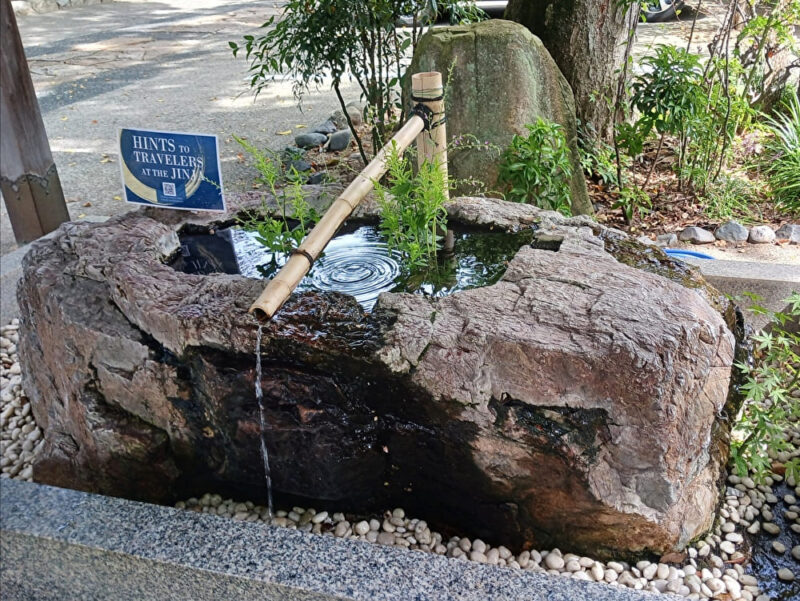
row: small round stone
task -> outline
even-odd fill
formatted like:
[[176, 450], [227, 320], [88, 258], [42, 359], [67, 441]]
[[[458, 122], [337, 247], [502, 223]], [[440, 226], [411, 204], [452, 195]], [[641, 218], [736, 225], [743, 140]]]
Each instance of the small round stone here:
[[771, 547], [772, 545], [772, 548], [776, 553], [781, 554], [785, 553], [786, 549], [785, 545], [782, 543], [778, 541], [773, 541]]
[[763, 530], [770, 534], [775, 535], [780, 534], [780, 527], [775, 524], [771, 522], [764, 522], [762, 525]]
[[555, 570], [561, 570], [565, 567], [565, 563], [563, 558], [559, 555], [552, 552], [545, 557], [544, 561], [547, 568]]
[[390, 546], [395, 544], [395, 536], [393, 533], [384, 531], [377, 534], [377, 542], [382, 545]]
[[354, 527], [354, 532], [358, 535], [362, 536], [367, 534], [370, 530], [370, 524], [366, 521], [359, 521]]
[[790, 569], [786, 568], [781, 568], [783, 569], [779, 569], [777, 575], [779, 579], [783, 581], [790, 582], [794, 581], [795, 577], [794, 573]]

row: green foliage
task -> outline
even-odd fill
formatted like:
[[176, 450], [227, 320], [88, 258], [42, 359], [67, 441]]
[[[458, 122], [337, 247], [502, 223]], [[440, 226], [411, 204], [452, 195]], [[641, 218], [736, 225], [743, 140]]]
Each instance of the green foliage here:
[[786, 95], [787, 99], [784, 112], [779, 113], [772, 117], [768, 117], [766, 121], [770, 133], [774, 136], [767, 145], [765, 168], [774, 197], [775, 203], [781, 208], [795, 212], [800, 212], [800, 100], [796, 89]]
[[632, 106], [639, 112], [636, 121], [619, 124], [616, 142], [634, 160], [642, 153], [646, 142], [656, 134], [661, 137], [659, 149], [666, 135], [676, 140], [677, 170], [679, 184], [690, 182], [695, 188], [704, 190], [718, 178], [723, 166], [729, 163], [732, 146], [738, 131], [749, 123], [753, 113], [743, 93], [744, 83], [742, 66], [733, 58], [716, 58], [703, 62], [700, 56], [670, 45], [658, 45], [653, 55], [642, 58], [643, 72], [632, 81]]
[[[776, 92], [780, 92], [790, 78], [791, 70], [800, 67], [800, 61], [796, 58], [800, 50], [800, 44], [795, 32], [800, 23], [800, 0], [749, 0], [741, 4], [737, 13], [738, 29], [732, 53], [735, 58], [743, 67], [743, 95], [752, 106], [760, 106]], [[793, 57], [785, 61], [778, 58], [780, 55]]]
[[702, 72], [699, 56], [669, 45], [657, 45], [654, 55], [645, 56], [641, 61], [643, 72], [634, 79], [632, 86], [632, 102], [641, 115], [637, 121], [639, 138], [647, 138], [653, 130], [678, 136], [684, 132], [696, 117], [706, 99], [702, 84]]
[[619, 198], [613, 203], [612, 208], [622, 210], [627, 223], [631, 223], [635, 216], [641, 215], [650, 211], [652, 207], [652, 203], [648, 194], [636, 185], [624, 187], [620, 192]]
[[[785, 301], [789, 308], [788, 312], [770, 312], [756, 304], [752, 309], [756, 312], [769, 315], [771, 319], [769, 328], [753, 336], [755, 359], [754, 366], [740, 363], [735, 366], [746, 375], [746, 381], [740, 389], [746, 396], [740, 417], [735, 426], [731, 451], [735, 469], [740, 476], [749, 474], [759, 483], [771, 472], [771, 462], [778, 452], [790, 451], [790, 423], [800, 420], [800, 401], [797, 396], [800, 386], [800, 336], [788, 325], [794, 320], [800, 319], [800, 293], [796, 292]], [[795, 457], [785, 464], [787, 474], [800, 481], [800, 457]], [[756, 299], [755, 295], [747, 295]]]
[[[449, 8], [456, 18], [476, 19], [481, 16], [473, 2], [439, 2], [432, 0], [287, 0], [280, 19], [272, 18], [262, 25], [265, 33], [256, 36], [246, 35], [243, 43], [228, 42], [235, 56], [242, 50], [250, 63], [250, 84], [257, 94], [278, 77], [287, 75], [293, 79], [295, 96], [300, 100], [310, 86], [321, 86], [329, 77], [345, 114], [346, 110], [340, 91], [341, 81], [350, 78], [356, 81], [367, 104], [366, 116], [371, 124], [375, 151], [382, 146], [398, 120], [404, 120], [399, 90], [405, 68], [403, 58], [439, 10]], [[401, 18], [411, 16], [411, 28], [399, 28], [395, 25]], [[358, 132], [352, 131], [361, 149]]]
[[736, 218], [746, 222], [754, 220], [751, 205], [756, 200], [758, 192], [754, 184], [748, 180], [743, 178], [723, 174], [713, 186], [709, 186], [701, 197], [704, 207], [704, 213], [710, 220], [721, 221]]
[[[280, 158], [259, 149], [242, 138], [233, 136], [236, 141], [249, 153], [259, 174], [257, 180], [268, 187], [280, 210], [280, 217], [275, 217], [265, 202], [258, 213], [239, 220], [239, 225], [245, 229], [256, 232], [258, 241], [274, 253], [279, 253], [285, 256], [293, 249], [298, 247], [314, 224], [319, 220], [319, 215], [308, 203], [304, 197], [302, 185], [302, 176], [293, 168], [287, 173], [284, 169]], [[279, 257], [272, 257], [276, 262]]]
[[398, 152], [396, 144], [387, 155], [389, 189], [376, 182], [375, 187], [381, 212], [381, 232], [386, 237], [389, 247], [402, 253], [409, 267], [418, 268], [434, 264], [441, 234], [445, 232], [447, 214], [444, 206], [447, 199], [447, 182], [442, 170], [432, 163], [424, 162], [415, 175], [408, 160]]
[[514, 135], [510, 145], [503, 153], [499, 167], [498, 183], [506, 186], [508, 200], [533, 204], [541, 208], [560, 211], [566, 215], [571, 215], [570, 182], [572, 171], [566, 139], [560, 125], [538, 118], [536, 123], [527, 125], [528, 137]]
[[593, 132], [587, 132], [585, 128], [580, 128], [578, 137], [581, 167], [586, 175], [607, 185], [614, 183], [617, 177], [615, 161], [615, 152], [613, 146], [603, 141]]

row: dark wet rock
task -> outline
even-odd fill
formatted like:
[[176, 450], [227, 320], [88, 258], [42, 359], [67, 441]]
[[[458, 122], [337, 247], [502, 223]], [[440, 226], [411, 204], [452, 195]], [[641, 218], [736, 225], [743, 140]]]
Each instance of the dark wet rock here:
[[[397, 505], [486, 540], [520, 548], [531, 545], [605, 554], [676, 550], [712, 526], [721, 469], [727, 459], [728, 428], [722, 417], [728, 394], [735, 340], [724, 319], [729, 309], [692, 269], [585, 217], [570, 219], [526, 205], [468, 197], [448, 204], [451, 220], [503, 230], [537, 227], [537, 243], [521, 248], [498, 284], [434, 299], [408, 294], [383, 294], [373, 314], [366, 314], [352, 297], [333, 293], [297, 293], [264, 329], [262, 375], [273, 481], [279, 500], [311, 500], [329, 510], [369, 511]], [[33, 470], [39, 482], [152, 501], [171, 501], [210, 490], [251, 499], [264, 491], [254, 384], [255, 323], [246, 311], [264, 283], [233, 275], [196, 276], [176, 271], [166, 263], [179, 249], [178, 231], [213, 229], [235, 217], [167, 212], [150, 208], [97, 224], [67, 223], [50, 239], [36, 242], [26, 257], [18, 295], [23, 315], [19, 346], [26, 391], [46, 441]], [[276, 204], [271, 199], [250, 195], [230, 200], [231, 211]], [[309, 186], [316, 207], [337, 194]]]
[[763, 225], [761, 226], [756, 226], [750, 229], [748, 240], [750, 243], [757, 244], [765, 244], [774, 242], [776, 238], [776, 233], [769, 226]]
[[318, 185], [324, 183], [328, 177], [328, 173], [324, 171], [320, 171], [322, 172], [317, 172], [308, 177], [307, 184], [312, 185]]
[[749, 235], [749, 231], [746, 227], [735, 221], [731, 220], [720, 226], [716, 229], [714, 234], [716, 239], [734, 243], [747, 241]]
[[307, 149], [302, 149], [298, 147], [292, 146], [287, 146], [281, 153], [281, 159], [284, 164], [287, 164], [294, 160], [303, 158], [307, 153]]
[[800, 244], [800, 225], [790, 224], [785, 224], [775, 232], [777, 240], [788, 240], [792, 244]]
[[324, 145], [328, 137], [324, 134], [311, 132], [313, 133], [304, 133], [295, 137], [295, 144], [299, 147], [304, 149], [313, 148]]
[[300, 173], [306, 172], [312, 170], [312, 165], [307, 161], [303, 159], [297, 159], [292, 161], [289, 165], [289, 169], [292, 170], [292, 169]]
[[699, 227], [691, 226], [682, 230], [678, 236], [679, 240], [692, 243], [693, 244], [707, 244], [715, 242], [715, 235], [709, 231]]
[[324, 148], [328, 151], [340, 151], [346, 149], [350, 143], [352, 135], [349, 129], [342, 129], [332, 134], [329, 139], [327, 146]]
[[317, 133], [322, 134], [327, 136], [336, 132], [339, 128], [332, 118], [330, 118], [311, 129], [312, 133]]

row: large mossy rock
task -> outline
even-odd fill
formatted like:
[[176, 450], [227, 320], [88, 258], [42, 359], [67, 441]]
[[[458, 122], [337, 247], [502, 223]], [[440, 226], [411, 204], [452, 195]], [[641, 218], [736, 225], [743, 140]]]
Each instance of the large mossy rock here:
[[[447, 102], [447, 123], [448, 139], [471, 134], [483, 143], [487, 141], [503, 149], [507, 148], [515, 134], [527, 135], [526, 124], [531, 124], [541, 117], [562, 125], [569, 146], [573, 173], [570, 184], [573, 214], [592, 214], [592, 209], [579, 159], [574, 100], [570, 87], [541, 41], [522, 25], [505, 20], [492, 20], [464, 26], [432, 29], [420, 38], [409, 72], [441, 71], [448, 79]], [[490, 191], [497, 190], [498, 160], [487, 152], [454, 150], [450, 163], [450, 175], [457, 179], [475, 178], [483, 182]]]
[[[677, 550], [712, 526], [729, 436], [725, 413], [735, 346], [731, 307], [690, 270], [582, 216], [570, 219], [524, 205], [489, 199], [459, 199], [447, 207], [452, 220], [504, 230], [537, 226], [538, 244], [521, 248], [498, 283], [436, 299], [407, 294], [383, 294], [373, 314], [365, 314], [353, 298], [341, 294], [297, 293], [263, 330], [263, 379], [272, 479], [280, 504], [300, 500], [328, 510], [373, 511], [400, 505], [438, 525], [517, 548], [550, 546], [599, 555]], [[189, 275], [169, 267], [168, 259], [180, 251], [179, 232], [216, 228], [233, 218], [149, 209], [121, 216], [102, 224], [66, 223], [52, 238], [35, 243], [25, 258], [19, 293], [22, 321], [19, 345], [26, 391], [46, 442], [33, 468], [36, 481], [126, 497], [167, 502], [211, 491], [259, 501], [264, 495], [263, 467], [259, 453], [259, 413], [254, 393], [256, 325], [246, 310], [264, 283], [236, 275]], [[261, 206], [258, 197], [238, 209]]]

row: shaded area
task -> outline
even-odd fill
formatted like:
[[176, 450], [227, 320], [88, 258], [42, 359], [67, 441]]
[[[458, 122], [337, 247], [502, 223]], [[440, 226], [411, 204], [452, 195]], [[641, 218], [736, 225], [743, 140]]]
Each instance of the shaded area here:
[[[788, 506], [783, 500], [784, 495], [794, 495], [794, 491], [783, 481], [772, 486], [773, 494], [780, 499], [778, 503], [772, 507], [773, 522], [782, 530], [778, 536], [772, 535], [761, 529], [758, 534], [751, 536], [752, 550], [750, 568], [749, 572], [757, 577], [762, 592], [768, 594], [772, 601], [795, 601], [800, 598], [800, 579], [797, 579], [800, 563], [792, 558], [791, 549], [795, 546], [800, 544], [800, 534], [793, 532], [790, 528], [792, 521], [785, 517], [784, 512], [788, 510]], [[796, 578], [793, 582], [785, 582], [778, 579], [777, 574], [781, 568], [787, 568], [795, 574]], [[787, 548], [783, 554], [778, 554], [773, 549], [771, 544], [777, 540]]]

